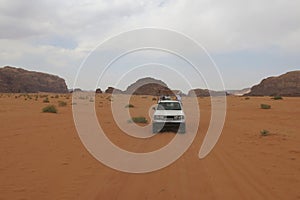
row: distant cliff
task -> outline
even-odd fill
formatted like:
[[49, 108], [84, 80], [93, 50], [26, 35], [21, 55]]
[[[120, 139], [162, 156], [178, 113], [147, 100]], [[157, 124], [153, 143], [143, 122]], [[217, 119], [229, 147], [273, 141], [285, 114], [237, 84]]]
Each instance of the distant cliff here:
[[16, 68], [7, 66], [0, 69], [0, 92], [7, 93], [30, 93], [43, 92], [64, 93], [68, 92], [67, 86], [64, 79], [57, 76], [39, 72], [29, 71], [20, 68]]
[[270, 77], [263, 80], [259, 84], [252, 87], [250, 92], [245, 95], [249, 96], [274, 96], [278, 95], [283, 96], [300, 96], [300, 71], [293, 71], [276, 77]]
[[193, 89], [188, 92], [188, 96], [192, 96], [193, 94], [197, 96], [198, 97], [206, 97], [210, 96], [209, 90], [207, 89], [202, 89], [196, 88], [198, 89]]
[[119, 89], [112, 87], [108, 87], [105, 91], [105, 93], [112, 94], [112, 93], [117, 94], [121, 94], [124, 92]]
[[217, 91], [205, 89], [196, 88], [198, 89], [194, 89], [190, 90], [189, 89], [188, 96], [194, 96], [194, 95], [198, 97], [202, 97], [217, 96], [225, 96], [230, 95], [225, 91]]
[[147, 78], [143, 78], [138, 80], [127, 88], [125, 92], [126, 94], [143, 95], [151, 95], [155, 96], [166, 95], [172, 95], [173, 93], [163, 81], [148, 77]]
[[226, 92], [231, 95], [242, 96], [245, 94], [249, 93], [251, 90], [251, 88], [243, 88], [245, 89], [237, 90], [227, 90]]

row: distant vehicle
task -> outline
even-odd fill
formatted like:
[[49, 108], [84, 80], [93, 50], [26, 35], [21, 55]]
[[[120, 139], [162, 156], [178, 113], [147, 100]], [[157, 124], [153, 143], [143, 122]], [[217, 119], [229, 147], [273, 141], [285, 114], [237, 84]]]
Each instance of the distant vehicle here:
[[184, 111], [183, 111], [181, 102], [177, 100], [161, 100], [163, 99], [159, 100], [154, 113], [152, 123], [152, 131], [153, 133], [157, 133], [164, 129], [169, 128], [173, 128], [171, 129], [177, 128], [176, 131], [178, 130], [179, 133], [185, 133], [186, 131], [185, 116]]

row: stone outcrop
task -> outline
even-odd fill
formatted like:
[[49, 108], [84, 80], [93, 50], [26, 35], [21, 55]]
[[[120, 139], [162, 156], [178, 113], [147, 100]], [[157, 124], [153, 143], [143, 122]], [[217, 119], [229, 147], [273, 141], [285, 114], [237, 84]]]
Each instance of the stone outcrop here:
[[122, 90], [114, 88], [115, 87], [108, 87], [105, 91], [105, 93], [112, 94], [112, 93], [117, 94], [121, 94], [124, 92]]
[[127, 88], [125, 92], [126, 94], [141, 95], [150, 95], [154, 96], [169, 95], [173, 95], [173, 93], [163, 81], [148, 77], [147, 78], [143, 78], [138, 80]]
[[99, 88], [97, 88], [95, 92], [100, 94], [101, 92], [102, 94], [102, 90]]
[[206, 97], [210, 96], [209, 90], [207, 89], [193, 89], [188, 92], [188, 96], [196, 95], [198, 97]]
[[215, 91], [206, 89], [202, 89], [196, 88], [198, 89], [193, 89], [188, 92], [188, 96], [192, 96], [196, 95], [198, 97], [202, 97], [217, 96], [222, 96], [226, 95], [227, 97], [228, 93], [227, 92], [219, 91]]
[[270, 77], [263, 80], [257, 85], [256, 85], [252, 87], [250, 92], [245, 95], [248, 96], [300, 96], [300, 71], [294, 71], [283, 74], [277, 77]]
[[57, 76], [39, 72], [29, 71], [20, 68], [16, 68], [8, 66], [0, 68], [0, 92], [7, 93], [33, 93], [40, 92], [63, 93], [67, 93], [68, 89], [64, 79]]
[[250, 92], [251, 90], [251, 88], [243, 88], [245, 89], [237, 90], [227, 90], [227, 93], [231, 95], [240, 96], [242, 96]]

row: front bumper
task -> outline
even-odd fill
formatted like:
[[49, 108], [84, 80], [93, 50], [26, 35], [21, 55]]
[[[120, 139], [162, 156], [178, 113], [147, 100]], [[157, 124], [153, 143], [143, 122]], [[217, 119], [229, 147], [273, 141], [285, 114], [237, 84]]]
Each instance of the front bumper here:
[[161, 132], [169, 130], [171, 131], [178, 132], [185, 132], [185, 122], [177, 122], [171, 121], [173, 122], [153, 122], [152, 126], [153, 130], [153, 132]]

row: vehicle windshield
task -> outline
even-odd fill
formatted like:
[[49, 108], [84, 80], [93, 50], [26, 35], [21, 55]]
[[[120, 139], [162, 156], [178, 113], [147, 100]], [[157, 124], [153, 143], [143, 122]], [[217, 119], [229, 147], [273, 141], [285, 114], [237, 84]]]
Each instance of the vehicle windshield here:
[[181, 110], [181, 106], [180, 103], [176, 102], [160, 102], [158, 105], [157, 110]]

